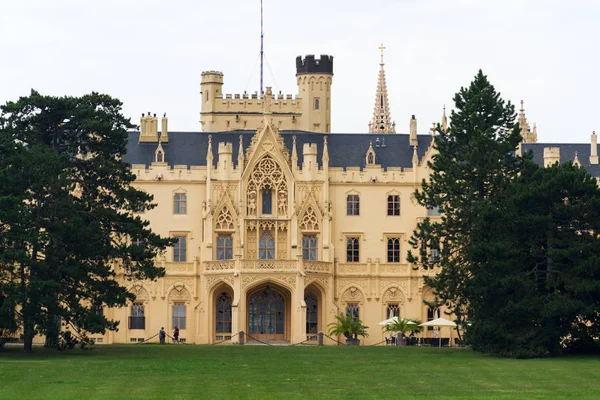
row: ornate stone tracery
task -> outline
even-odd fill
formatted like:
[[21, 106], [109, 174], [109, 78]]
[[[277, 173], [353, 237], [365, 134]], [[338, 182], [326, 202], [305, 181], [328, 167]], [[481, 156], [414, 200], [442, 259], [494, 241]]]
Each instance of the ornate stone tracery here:
[[319, 224], [318, 219], [312, 207], [309, 206], [303, 216], [300, 225], [301, 230], [306, 231], [319, 231]]
[[383, 303], [398, 303], [402, 306], [405, 302], [405, 297], [402, 291], [397, 287], [391, 287], [386, 290], [386, 291], [383, 296]]
[[227, 230], [229, 231], [234, 230], [235, 226], [234, 221], [232, 215], [227, 206], [224, 206], [221, 211], [216, 221], [215, 226], [215, 230]]
[[287, 213], [288, 193], [286, 178], [283, 171], [278, 163], [269, 155], [265, 155], [256, 165], [252, 171], [249, 178], [247, 190], [247, 212], [249, 216], [256, 215], [257, 209], [258, 193], [265, 189], [271, 189], [276, 193], [277, 205], [277, 209], [280, 215], [284, 215]]

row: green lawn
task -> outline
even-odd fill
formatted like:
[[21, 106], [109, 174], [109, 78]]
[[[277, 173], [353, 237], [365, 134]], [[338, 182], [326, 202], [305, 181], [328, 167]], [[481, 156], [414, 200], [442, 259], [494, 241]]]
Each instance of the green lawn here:
[[78, 349], [64, 352], [39, 348], [31, 355], [22, 354], [22, 348], [11, 347], [0, 351], [0, 399], [197, 399], [201, 398], [232, 399], [327, 399], [331, 398], [354, 399], [413, 399], [417, 398], [446, 399], [567, 399], [600, 399], [600, 357], [567, 357], [555, 359], [517, 360], [487, 357], [466, 349], [455, 349], [380, 347], [280, 347], [245, 346], [141, 345], [98, 346], [89, 353]]

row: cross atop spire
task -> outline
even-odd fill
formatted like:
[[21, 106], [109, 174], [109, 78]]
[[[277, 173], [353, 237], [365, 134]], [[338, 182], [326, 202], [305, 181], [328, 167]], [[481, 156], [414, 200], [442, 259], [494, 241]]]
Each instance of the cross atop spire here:
[[381, 54], [380, 68], [379, 72], [376, 96], [374, 107], [373, 118], [369, 125], [369, 133], [381, 134], [382, 133], [395, 133], [395, 124], [392, 122], [389, 107], [388, 97], [384, 67], [383, 52], [385, 48], [382, 43], [379, 47]]

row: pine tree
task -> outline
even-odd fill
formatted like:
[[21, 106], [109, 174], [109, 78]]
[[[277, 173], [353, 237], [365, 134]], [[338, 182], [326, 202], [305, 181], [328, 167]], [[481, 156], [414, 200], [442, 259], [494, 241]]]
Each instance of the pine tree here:
[[480, 232], [472, 248], [473, 259], [479, 262], [480, 267], [474, 270], [469, 293], [472, 321], [468, 333], [474, 348], [485, 352], [514, 357], [536, 357], [560, 354], [564, 350], [599, 348], [594, 339], [600, 334], [598, 313], [600, 309], [600, 236], [600, 190], [595, 179], [584, 170], [570, 164], [555, 165], [550, 168], [541, 168], [531, 162], [498, 199], [478, 215], [490, 229], [486, 233]]
[[23, 333], [26, 351], [31, 351], [32, 337], [37, 333], [56, 335], [56, 319], [91, 333], [117, 328], [118, 322], [107, 319], [99, 310], [104, 307], [119, 307], [134, 299], [116, 278], [115, 265], [120, 265], [128, 279], [154, 279], [163, 275], [165, 271], [155, 265], [155, 258], [173, 241], [156, 235], [137, 214], [154, 207], [151, 196], [130, 186], [135, 178], [128, 165], [121, 160], [126, 150], [127, 129], [133, 125], [121, 114], [121, 102], [106, 95], [94, 93], [80, 97], [49, 97], [32, 91], [30, 95], [2, 106], [0, 120], [0, 261], [1, 291], [5, 297], [4, 303], [20, 311], [15, 315]]
[[[468, 286], [475, 266], [470, 254], [473, 234], [480, 223], [478, 215], [479, 209], [497, 194], [520, 171], [522, 160], [514, 155], [521, 138], [517, 127], [514, 107], [510, 102], [506, 103], [480, 70], [468, 88], [463, 88], [454, 96], [455, 108], [451, 113], [451, 123], [446, 133], [438, 126], [434, 144], [436, 153], [428, 166], [431, 173], [428, 180], [424, 180], [421, 189], [416, 191], [415, 196], [419, 204], [428, 208], [438, 208], [442, 216], [440, 221], [433, 221], [428, 218], [418, 224], [409, 242], [415, 251], [409, 251], [408, 261], [425, 269], [441, 267], [436, 276], [426, 279], [426, 284], [432, 287], [435, 297], [456, 316], [459, 325], [463, 324], [469, 313]], [[439, 257], [429, 257], [431, 249], [438, 250]]]

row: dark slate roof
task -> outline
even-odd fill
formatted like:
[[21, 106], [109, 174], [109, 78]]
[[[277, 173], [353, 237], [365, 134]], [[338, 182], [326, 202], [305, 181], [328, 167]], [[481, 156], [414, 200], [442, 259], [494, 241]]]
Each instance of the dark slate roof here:
[[[329, 163], [330, 167], [365, 167], [366, 152], [369, 148], [369, 143], [373, 141], [373, 148], [376, 154], [376, 163], [385, 168], [391, 167], [412, 168], [413, 149], [409, 144], [409, 134], [388, 134], [384, 135], [368, 134], [358, 134], [316, 133], [301, 131], [279, 131], [291, 156], [293, 136], [296, 136], [296, 142], [299, 165], [303, 162], [302, 148], [304, 143], [316, 143], [318, 151], [318, 161], [321, 165], [323, 146], [323, 137], [327, 135], [328, 141]], [[212, 134], [212, 148], [215, 164], [218, 160], [218, 142], [231, 142], [233, 147], [232, 156], [233, 161], [236, 165], [239, 145], [239, 135], [243, 137], [244, 153], [249, 146], [255, 131], [233, 131], [231, 132], [169, 132], [169, 142], [162, 144], [166, 158], [166, 162], [170, 165], [205, 166], [208, 141], [208, 136]], [[127, 147], [127, 153], [123, 160], [131, 164], [143, 164], [148, 165], [152, 162], [158, 143], [138, 143], [139, 137], [139, 132], [129, 132], [129, 139]], [[422, 159], [431, 141], [431, 135], [418, 135], [418, 158]], [[377, 138], [379, 138], [379, 147], [377, 147]]]
[[590, 144], [581, 143], [577, 144], [559, 143], [522, 143], [522, 153], [524, 156], [527, 152], [531, 151], [533, 155], [533, 161], [542, 166], [544, 165], [543, 156], [544, 148], [551, 147], [560, 147], [560, 162], [574, 162], [576, 152], [577, 153], [577, 157], [581, 165], [592, 175], [596, 177], [600, 177], [600, 165], [591, 165], [589, 160], [591, 148]]

